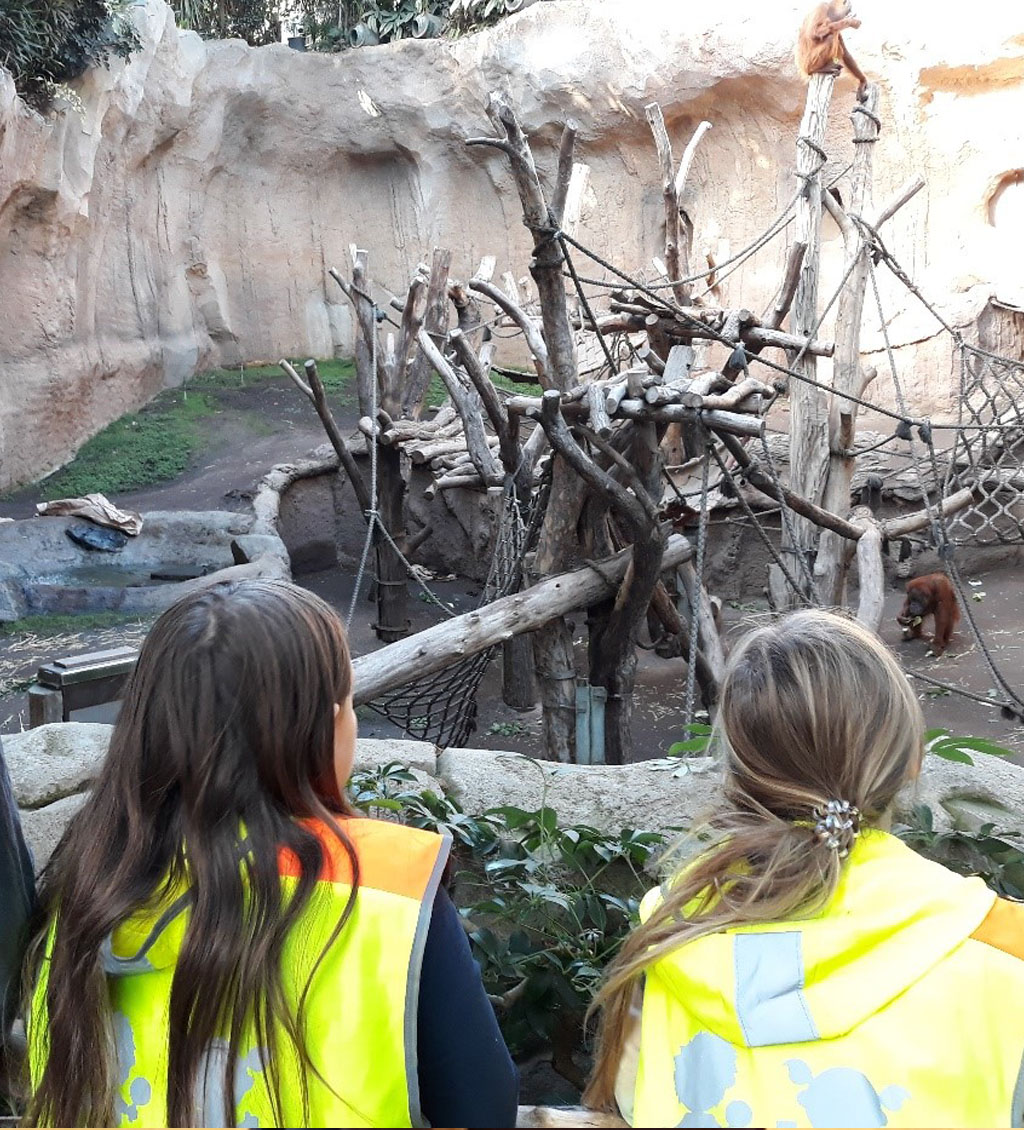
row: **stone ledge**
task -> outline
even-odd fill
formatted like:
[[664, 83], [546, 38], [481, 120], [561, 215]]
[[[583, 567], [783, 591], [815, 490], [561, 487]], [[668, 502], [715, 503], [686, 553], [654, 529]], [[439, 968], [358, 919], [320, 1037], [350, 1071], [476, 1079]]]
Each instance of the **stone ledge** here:
[[[625, 827], [657, 832], [691, 826], [712, 810], [719, 796], [720, 776], [711, 758], [693, 758], [684, 774], [650, 762], [624, 766], [571, 766], [535, 760], [516, 753], [475, 749], [439, 750], [429, 743], [402, 739], [359, 739], [354, 767], [372, 770], [395, 760], [409, 767], [423, 786], [447, 791], [472, 815], [507, 804], [533, 811], [544, 803], [556, 810], [562, 823], [586, 824], [615, 835]], [[16, 797], [39, 866], [43, 865], [96, 773], [108, 746], [112, 726], [92, 723], [57, 723], [5, 737], [4, 746]], [[919, 803], [932, 808], [937, 829], [960, 828], [974, 832], [984, 824], [993, 824], [997, 834], [1024, 840], [1024, 768], [983, 754], [976, 754], [974, 767], [930, 758], [919, 780], [901, 792], [896, 815], [905, 816]]]

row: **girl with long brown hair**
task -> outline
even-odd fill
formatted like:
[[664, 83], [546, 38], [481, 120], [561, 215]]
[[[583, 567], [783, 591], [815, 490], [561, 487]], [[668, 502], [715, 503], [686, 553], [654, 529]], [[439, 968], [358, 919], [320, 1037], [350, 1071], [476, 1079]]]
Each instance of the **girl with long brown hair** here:
[[141, 649], [100, 775], [44, 872], [34, 960], [29, 971], [30, 1123], [69, 1126], [314, 1126], [505, 1125], [516, 1117], [516, 1078], [455, 911], [440, 885], [449, 843], [436, 834], [359, 817], [344, 794], [356, 737], [351, 663], [338, 616], [319, 598], [289, 583], [248, 581], [214, 586], [181, 600], [158, 619]]
[[732, 653], [722, 688], [714, 739], [725, 761], [725, 805], [691, 841], [694, 850], [641, 905], [641, 923], [624, 945], [596, 1001], [602, 1016], [598, 1054], [585, 1101], [599, 1109], [618, 1109], [635, 1126], [1021, 1126], [1024, 1109], [1024, 907], [998, 898], [978, 879], [965, 879], [917, 855], [885, 831], [898, 789], [918, 774], [923, 754], [923, 718], [907, 679], [885, 647], [865, 628], [838, 615], [808, 610], [750, 632]]

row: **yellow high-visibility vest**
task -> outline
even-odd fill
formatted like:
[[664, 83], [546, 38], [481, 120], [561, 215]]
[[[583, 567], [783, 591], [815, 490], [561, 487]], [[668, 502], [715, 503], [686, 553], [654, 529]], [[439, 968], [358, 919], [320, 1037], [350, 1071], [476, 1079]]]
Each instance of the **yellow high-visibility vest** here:
[[[816, 916], [783, 923], [730, 929], [684, 945], [646, 970], [633, 1113], [634, 1126], [827, 1127], [1021, 1127], [1024, 1102], [1024, 905], [996, 898], [980, 879], [965, 879], [921, 857], [889, 834], [865, 831], [854, 845], [834, 899]], [[660, 900], [660, 889], [648, 893], [640, 910], [645, 920]]]
[[[405, 1127], [426, 1125], [419, 1108], [416, 1054], [419, 973], [435, 892], [451, 847], [449, 838], [383, 821], [355, 818], [341, 822], [358, 855], [360, 874], [353, 913], [314, 974], [304, 1007], [306, 1046], [319, 1075], [302, 1067], [283, 1031], [278, 1038], [276, 1069], [284, 1126]], [[168, 1023], [171, 984], [188, 922], [187, 898], [174, 905], [136, 913], [114, 932], [105, 957], [113, 1013], [120, 1084], [116, 1107], [119, 1126], [166, 1127]], [[293, 1011], [351, 893], [352, 877], [348, 856], [325, 825], [309, 822], [324, 846], [325, 863], [313, 895], [284, 945], [282, 965], [284, 991]], [[243, 1039], [234, 1079], [234, 1098], [238, 1126], [276, 1126], [266, 1075], [265, 1054], [251, 1030]], [[223, 1079], [227, 1042], [218, 1038], [209, 1049], [196, 1079], [197, 1125], [224, 1126], [227, 1118]], [[46, 1058], [46, 963], [45, 959], [28, 1028], [32, 1082], [38, 1081]], [[293, 890], [299, 875], [298, 861], [284, 850], [278, 856], [282, 885]], [[308, 1088], [308, 1112], [303, 1111], [301, 1077]]]

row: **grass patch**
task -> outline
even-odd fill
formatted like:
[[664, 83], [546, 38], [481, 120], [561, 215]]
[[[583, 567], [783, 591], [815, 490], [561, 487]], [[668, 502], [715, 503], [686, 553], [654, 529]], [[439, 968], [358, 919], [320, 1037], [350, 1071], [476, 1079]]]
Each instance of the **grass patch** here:
[[[232, 369], [220, 368], [197, 374], [188, 381], [186, 387], [190, 389], [207, 390], [235, 390], [272, 381], [283, 381], [291, 388], [289, 379], [277, 364], [248, 366]], [[345, 394], [354, 393], [355, 368], [351, 360], [317, 360], [317, 368], [326, 391], [330, 394]], [[290, 359], [293, 365], [302, 376], [304, 360]]]
[[[226, 404], [217, 393], [241, 390], [273, 381], [292, 386], [277, 364], [231, 369], [215, 369], [195, 375], [180, 389], [165, 390], [140, 412], [123, 416], [85, 443], [71, 462], [40, 485], [40, 496], [45, 500], [80, 496], [94, 492], [112, 495], [173, 480], [185, 471], [205, 443], [203, 423], [226, 407], [244, 417], [254, 435], [272, 435], [276, 426], [256, 411], [246, 413], [244, 405]], [[337, 407], [355, 402], [355, 370], [352, 361], [328, 360], [317, 362], [325, 388]], [[301, 373], [303, 362], [294, 362]]]
[[27, 635], [44, 637], [79, 633], [99, 630], [131, 624], [143, 625], [147, 623], [147, 618], [136, 613], [106, 611], [101, 612], [74, 614], [55, 614], [28, 616], [13, 622], [0, 622], [0, 638], [11, 638]]
[[123, 416], [86, 442], [69, 464], [41, 484], [41, 495], [45, 500], [81, 496], [91, 492], [113, 494], [173, 479], [187, 468], [202, 439], [200, 421], [218, 411], [215, 401], [201, 393], [185, 396], [178, 390], [167, 390], [139, 413]]

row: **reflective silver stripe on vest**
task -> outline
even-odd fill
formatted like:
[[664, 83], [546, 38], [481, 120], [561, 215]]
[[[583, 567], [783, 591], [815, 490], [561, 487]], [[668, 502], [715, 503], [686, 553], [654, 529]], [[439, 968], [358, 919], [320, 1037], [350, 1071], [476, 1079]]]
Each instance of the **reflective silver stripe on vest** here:
[[737, 1015], [748, 1046], [753, 1047], [806, 1042], [819, 1039], [803, 994], [804, 980], [801, 932], [794, 932], [746, 933], [734, 935], [734, 949]]

